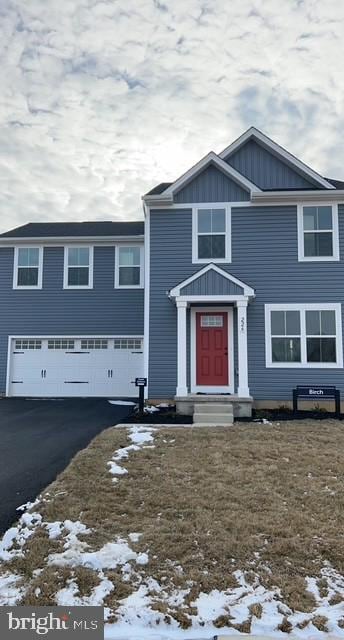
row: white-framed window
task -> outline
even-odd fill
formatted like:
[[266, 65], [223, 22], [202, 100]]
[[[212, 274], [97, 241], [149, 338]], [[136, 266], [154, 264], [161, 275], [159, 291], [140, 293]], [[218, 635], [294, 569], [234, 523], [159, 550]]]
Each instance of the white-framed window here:
[[339, 260], [338, 208], [338, 204], [307, 204], [298, 204], [298, 257], [299, 261], [335, 261]]
[[119, 245], [116, 247], [115, 286], [117, 288], [143, 288], [143, 247], [140, 245]]
[[121, 338], [117, 339], [114, 339], [114, 349], [123, 349], [138, 350], [142, 349], [142, 339], [134, 338]]
[[43, 257], [43, 247], [29, 246], [25, 247], [15, 247], [14, 254], [14, 263], [13, 288], [18, 289], [42, 289]]
[[84, 289], [93, 287], [93, 247], [87, 246], [66, 246], [64, 253], [64, 289]]
[[108, 340], [106, 339], [82, 339], [81, 342], [81, 349], [88, 349], [86, 350], [93, 349], [98, 350], [103, 349], [107, 349], [108, 347]]
[[32, 339], [16, 339], [15, 342], [15, 349], [22, 350], [33, 350], [42, 349], [42, 340]]
[[224, 204], [216, 206], [208, 206], [193, 208], [192, 219], [192, 263], [227, 263], [231, 261], [231, 212], [230, 207]]
[[221, 315], [202, 315], [201, 318], [201, 327], [203, 328], [207, 328], [222, 327], [223, 325], [223, 316]]
[[342, 337], [341, 303], [281, 304], [265, 304], [265, 332], [266, 366], [280, 368], [343, 368]]
[[75, 341], [72, 339], [49, 339], [48, 342], [48, 350], [73, 350], [75, 347]]

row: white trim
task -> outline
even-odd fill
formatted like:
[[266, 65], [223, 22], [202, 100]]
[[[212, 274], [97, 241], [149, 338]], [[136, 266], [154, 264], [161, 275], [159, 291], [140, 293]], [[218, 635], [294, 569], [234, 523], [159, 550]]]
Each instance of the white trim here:
[[150, 318], [150, 208], [143, 203], [143, 205], [145, 216], [145, 230], [144, 253], [144, 376], [147, 380], [147, 385], [145, 389], [145, 398], [149, 397], [149, 340]]
[[[233, 318], [233, 307], [212, 307], [206, 306], [204, 307], [191, 307], [190, 312], [190, 392], [193, 393], [201, 392], [214, 394], [219, 393], [234, 393], [235, 384], [234, 377], [234, 341]], [[227, 312], [228, 336], [228, 377], [230, 384], [225, 386], [201, 386], [196, 384], [196, 313], [200, 312], [208, 312], [216, 314], [218, 312]]]
[[[342, 322], [341, 303], [275, 303], [273, 304], [265, 304], [265, 360], [266, 368], [281, 368], [292, 369], [296, 368], [315, 369], [332, 369], [343, 368], [342, 326]], [[315, 363], [306, 361], [306, 341], [305, 312], [308, 310], [315, 310], [319, 311], [326, 310], [330, 310], [335, 311], [336, 325], [336, 363]], [[295, 310], [300, 312], [301, 327], [300, 331], [301, 349], [301, 362], [291, 363], [272, 362], [271, 341], [271, 311], [282, 311]]]
[[[202, 301], [217, 302], [234, 301], [240, 299], [245, 299], [246, 295], [253, 298], [255, 294], [254, 289], [222, 269], [215, 264], [212, 263], [205, 266], [191, 276], [180, 283], [170, 290], [169, 295], [171, 297], [178, 297], [182, 300], [204, 302]], [[190, 296], [186, 296], [180, 295], [180, 291], [185, 287], [202, 276], [210, 270], [212, 270], [231, 282], [243, 289], [243, 295], [232, 295]]]
[[250, 397], [250, 392], [248, 384], [248, 357], [247, 334], [247, 310], [248, 302], [247, 301], [239, 301], [236, 303], [237, 311], [237, 329], [238, 351], [238, 384], [237, 393], [239, 397], [246, 398]]
[[[192, 209], [192, 264], [206, 264], [213, 263], [211, 264], [230, 263], [231, 261], [231, 209], [228, 205], [220, 206], [215, 202], [211, 207], [202, 206], [202, 207]], [[225, 211], [225, 231], [217, 235], [225, 235], [225, 258], [215, 258], [203, 259], [198, 257], [198, 214], [200, 209], [205, 209], [209, 208], [212, 210], [220, 209]]]
[[[298, 262], [320, 262], [339, 261], [340, 258], [339, 253], [339, 241], [338, 218], [338, 205], [333, 203], [323, 203], [319, 204], [319, 202], [303, 202], [297, 204], [297, 222], [298, 244]], [[332, 234], [333, 256], [304, 256], [304, 225], [303, 208], [306, 206], [326, 206], [331, 207], [332, 215]]]
[[[141, 243], [136, 243], [124, 243], [120, 245], [116, 245], [115, 250], [115, 264], [114, 287], [116, 289], [142, 289], [144, 286], [144, 245]], [[140, 247], [140, 283], [137, 285], [119, 285], [119, 269], [120, 268], [119, 261], [119, 249], [123, 247]]]
[[5, 392], [7, 397], [9, 396], [10, 386], [10, 377], [11, 357], [11, 348], [12, 340], [15, 339], [11, 336], [8, 336], [8, 347], [7, 358], [6, 379], [6, 388]]
[[294, 167], [319, 184], [331, 190], [336, 188], [324, 178], [297, 158], [260, 131], [254, 127], [250, 127], [247, 131], [243, 133], [240, 137], [224, 149], [218, 156], [222, 159], [227, 158], [231, 155], [246, 142], [250, 139], [253, 138], [259, 141], [276, 155], [280, 157], [290, 165]]
[[[15, 246], [14, 249], [13, 274], [13, 289], [24, 290], [37, 290], [42, 289], [43, 273], [43, 246], [39, 246], [35, 245], [26, 244], [22, 246]], [[19, 249], [32, 249], [39, 249], [38, 268], [38, 278], [37, 285], [33, 285], [27, 286], [17, 284], [18, 272], [18, 253]]]
[[127, 333], [115, 334], [99, 334], [95, 332], [91, 333], [67, 334], [60, 334], [56, 333], [52, 334], [40, 334], [42, 333], [34, 334], [16, 334], [9, 336], [12, 339], [43, 339], [41, 340], [50, 339], [75, 339], [73, 340], [82, 339], [116, 339], [120, 338], [137, 339], [143, 339], [145, 335], [141, 334], [131, 334]]
[[[93, 289], [93, 274], [94, 252], [94, 247], [90, 245], [86, 245], [74, 244], [64, 245], [64, 259], [63, 282], [63, 289], [72, 290]], [[88, 285], [68, 285], [68, 250], [72, 248], [86, 248], [86, 246], [89, 250], [89, 263], [88, 267], [89, 271], [89, 280]]]
[[301, 201], [306, 202], [314, 202], [316, 199], [318, 203], [323, 201], [328, 202], [336, 202], [339, 204], [344, 204], [344, 190], [322, 190], [313, 190], [301, 191], [303, 190], [269, 192], [259, 193], [252, 193], [251, 200], [252, 206], [277, 206], [275, 205], [285, 206], [297, 204]]
[[[168, 199], [181, 189], [211, 163], [218, 167], [222, 172], [233, 180], [244, 189], [250, 191], [260, 191], [259, 187], [246, 178], [236, 170], [221, 159], [218, 155], [211, 151], [192, 167], [181, 176], [161, 194], [158, 194], [157, 200], [164, 200], [165, 196]], [[144, 199], [148, 201], [151, 205], [153, 203], [152, 196], [144, 196]]]
[[160, 206], [155, 205], [151, 205], [150, 208], [151, 213], [155, 213], [155, 211], [159, 211], [164, 210], [168, 211], [175, 210], [173, 211], [184, 210], [190, 210], [194, 208], [198, 209], [201, 208], [229, 208], [246, 207], [253, 206], [252, 202], [249, 200], [245, 201], [215, 202], [207, 202], [175, 203], [171, 203], [171, 205], [163, 204]]
[[177, 301], [177, 381], [176, 396], [186, 396], [188, 392], [187, 385], [187, 362], [186, 358], [187, 348], [187, 329], [186, 325], [187, 313], [187, 303], [183, 301]]
[[140, 234], [141, 235], [129, 236], [68, 236], [54, 237], [50, 236], [44, 237], [0, 237], [0, 245], [13, 246], [20, 245], [29, 246], [29, 244], [35, 246], [40, 245], [63, 246], [75, 243], [79, 246], [85, 244], [90, 245], [113, 246], [114, 243], [142, 241], [144, 239], [144, 235]]

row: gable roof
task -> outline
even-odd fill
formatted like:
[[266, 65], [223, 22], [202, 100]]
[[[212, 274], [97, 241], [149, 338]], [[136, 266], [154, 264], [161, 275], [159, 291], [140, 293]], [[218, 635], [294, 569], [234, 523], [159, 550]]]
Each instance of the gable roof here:
[[201, 278], [210, 271], [212, 271], [221, 276], [226, 280], [229, 281], [238, 287], [242, 289], [242, 295], [250, 297], [254, 297], [255, 295], [254, 289], [245, 283], [230, 274], [222, 269], [214, 263], [210, 263], [205, 266], [191, 276], [186, 279], [171, 289], [169, 293], [169, 297], [175, 297], [183, 295], [182, 290], [195, 281]]
[[172, 196], [187, 184], [203, 170], [211, 164], [215, 166], [226, 175], [232, 179], [244, 189], [248, 191], [260, 191], [259, 187], [246, 178], [235, 169], [222, 160], [222, 159], [212, 151], [203, 158], [174, 182], [164, 191], [164, 195], [170, 195]]
[[224, 160], [227, 159], [246, 143], [248, 140], [253, 139], [267, 149], [274, 155], [298, 172], [302, 175], [306, 176], [322, 188], [331, 189], [336, 188], [333, 184], [309, 167], [304, 163], [275, 142], [263, 133], [254, 127], [251, 127], [220, 153], [219, 157]]
[[76, 237], [80, 238], [85, 237], [110, 237], [143, 236], [144, 232], [144, 222], [138, 221], [131, 222], [91, 221], [89, 222], [65, 222], [29, 223], [13, 229], [0, 235], [0, 239], [13, 238], [25, 238], [29, 239], [38, 238]]

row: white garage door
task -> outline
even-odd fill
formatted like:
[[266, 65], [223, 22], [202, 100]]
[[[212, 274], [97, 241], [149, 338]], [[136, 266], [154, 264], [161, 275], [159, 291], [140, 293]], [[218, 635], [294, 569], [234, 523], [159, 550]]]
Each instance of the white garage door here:
[[133, 396], [137, 394], [133, 380], [143, 375], [143, 341], [141, 337], [101, 338], [67, 338], [58, 337], [54, 338], [17, 338], [12, 340], [9, 362], [9, 396], [46, 397], [106, 397]]

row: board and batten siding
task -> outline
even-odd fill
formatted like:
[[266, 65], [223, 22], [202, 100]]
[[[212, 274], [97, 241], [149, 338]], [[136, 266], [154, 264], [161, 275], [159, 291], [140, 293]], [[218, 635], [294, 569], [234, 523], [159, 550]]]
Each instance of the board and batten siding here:
[[306, 189], [320, 187], [309, 179], [305, 178], [253, 140], [249, 140], [240, 148], [224, 160], [248, 179], [262, 189]]
[[0, 326], [0, 393], [5, 393], [8, 335], [95, 335], [144, 335], [143, 319], [143, 289], [114, 289], [115, 247], [94, 247], [94, 278], [93, 289], [75, 290], [63, 290], [63, 275], [64, 253], [63, 247], [44, 247], [43, 288], [39, 290], [17, 290], [12, 289], [13, 277], [13, 266], [14, 248], [0, 248], [0, 279], [1, 301]]
[[222, 276], [222, 275], [210, 270], [184, 287], [180, 291], [180, 295], [243, 295], [243, 288]]
[[229, 202], [248, 201], [250, 197], [249, 193], [213, 165], [210, 165], [178, 192], [174, 196], [175, 203], [190, 203], [195, 202], [199, 203], [220, 202]]
[[[289, 206], [249, 207], [232, 208], [232, 264], [220, 264], [220, 267], [255, 289], [256, 297], [248, 306], [248, 354], [250, 391], [255, 399], [290, 400], [292, 388], [298, 384], [335, 384], [344, 394], [344, 369], [337, 369], [265, 368], [265, 332], [264, 305], [271, 303], [341, 303], [344, 312], [344, 206], [339, 207], [340, 262], [298, 262], [296, 205]], [[192, 265], [192, 213], [190, 208], [179, 210], [152, 210], [150, 218], [151, 262], [150, 306], [150, 345], [149, 394], [151, 398], [173, 397], [176, 389], [177, 363], [177, 319], [175, 303], [167, 295], [170, 289], [199, 270], [203, 265]], [[236, 344], [235, 339], [235, 369], [237, 361]]]

